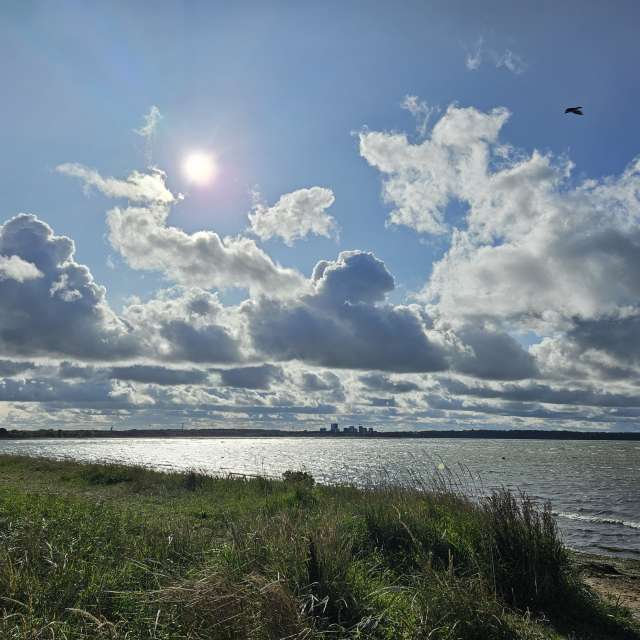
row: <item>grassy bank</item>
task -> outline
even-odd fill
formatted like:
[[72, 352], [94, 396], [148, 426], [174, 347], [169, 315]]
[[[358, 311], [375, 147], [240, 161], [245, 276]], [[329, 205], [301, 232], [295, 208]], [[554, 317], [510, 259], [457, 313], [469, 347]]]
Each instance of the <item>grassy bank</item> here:
[[196, 474], [163, 474], [141, 469], [0, 456], [0, 638], [226, 639], [325, 638], [434, 639], [640, 638], [625, 610], [602, 601], [578, 578], [549, 511], [539, 510], [525, 498], [502, 492], [476, 506], [442, 484], [404, 489], [382, 486], [363, 491], [350, 487], [323, 487], [295, 474], [284, 481], [260, 479], [217, 479]]

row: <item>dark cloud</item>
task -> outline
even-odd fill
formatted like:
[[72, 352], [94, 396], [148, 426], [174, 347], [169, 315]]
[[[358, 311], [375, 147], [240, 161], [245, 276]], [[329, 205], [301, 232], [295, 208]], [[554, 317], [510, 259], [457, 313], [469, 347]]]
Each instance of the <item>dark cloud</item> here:
[[314, 271], [315, 292], [293, 300], [276, 300], [263, 298], [245, 303], [243, 310], [247, 316], [249, 333], [255, 348], [267, 357], [279, 360], [300, 360], [311, 364], [337, 368], [372, 369], [407, 372], [445, 370], [447, 366], [444, 350], [438, 345], [430, 341], [426, 333], [425, 318], [417, 308], [372, 303], [382, 299], [394, 282], [383, 263], [369, 253], [345, 252], [333, 263], [321, 262]]
[[309, 372], [304, 372], [302, 375], [302, 381], [301, 388], [305, 391], [311, 392], [324, 391], [332, 391], [342, 389], [342, 385], [339, 377], [331, 372], [324, 372], [320, 374]]
[[101, 373], [106, 378], [106, 371], [97, 368], [92, 366], [84, 366], [64, 361], [59, 364], [58, 371], [59, 377], [65, 379], [81, 379], [86, 380], [98, 377]]
[[453, 368], [458, 372], [477, 377], [498, 380], [515, 380], [536, 377], [538, 373], [534, 358], [511, 336], [507, 333], [489, 330], [479, 327], [466, 326], [456, 331], [456, 333], [467, 349], [454, 357]]
[[163, 325], [160, 331], [161, 336], [169, 342], [172, 351], [164, 357], [171, 360], [203, 363], [208, 362], [231, 363], [240, 361], [241, 357], [237, 342], [232, 338], [224, 327], [215, 325], [199, 327], [194, 326], [185, 321], [179, 320], [172, 320]]
[[573, 406], [561, 409], [551, 409], [536, 403], [519, 402], [487, 403], [469, 401], [459, 398], [454, 398], [439, 394], [425, 394], [424, 399], [428, 406], [434, 409], [445, 410], [451, 412], [475, 413], [495, 416], [529, 418], [543, 421], [548, 420], [582, 421], [599, 422], [606, 421], [606, 416], [598, 412], [591, 412], [581, 408]]
[[219, 371], [222, 383], [226, 386], [253, 389], [268, 389], [273, 382], [282, 381], [284, 376], [281, 367], [268, 364], [264, 365], [229, 369]]
[[394, 398], [373, 397], [369, 397], [368, 399], [371, 406], [376, 407], [396, 407], [396, 402]]
[[6, 354], [22, 356], [55, 355], [72, 356], [84, 359], [114, 359], [133, 356], [138, 350], [126, 327], [107, 306], [104, 288], [96, 284], [88, 268], [74, 261], [74, 245], [70, 238], [55, 235], [49, 226], [32, 215], [21, 214], [6, 222], [0, 229], [0, 255], [15, 256], [37, 267], [42, 276], [20, 281], [10, 278], [0, 279], [0, 350]]
[[171, 369], [160, 366], [138, 365], [114, 367], [109, 370], [109, 377], [115, 379], [126, 380], [161, 385], [188, 385], [203, 384], [207, 379], [207, 373], [196, 369], [190, 370]]
[[53, 379], [29, 379], [25, 380], [3, 379], [0, 383], [0, 401], [7, 402], [75, 403], [73, 404], [113, 402], [110, 396], [111, 386], [107, 383], [87, 383], [73, 384]]
[[359, 377], [359, 380], [367, 389], [391, 393], [405, 393], [419, 390], [421, 388], [418, 385], [410, 381], [402, 380], [398, 381], [390, 379], [389, 377], [379, 373], [369, 373]]
[[582, 350], [595, 349], [606, 353], [612, 356], [621, 363], [636, 364], [640, 362], [640, 314], [636, 310], [633, 314], [625, 315], [620, 314], [616, 315], [603, 316], [595, 319], [588, 319], [574, 318], [572, 328], [567, 334], [568, 339], [574, 341]]
[[569, 389], [560, 387], [554, 388], [546, 384], [515, 385], [511, 384], [495, 387], [468, 385], [458, 380], [442, 380], [441, 385], [450, 393], [457, 395], [466, 395], [489, 399], [498, 399], [517, 402], [532, 402], [549, 404], [577, 405], [603, 407], [635, 407], [640, 406], [640, 396], [596, 391], [592, 389]]
[[0, 377], [8, 377], [20, 374], [26, 371], [35, 369], [36, 367], [35, 363], [31, 362], [4, 360], [0, 360]]
[[185, 289], [177, 286], [157, 293], [150, 301], [133, 303], [124, 309], [123, 316], [134, 330], [147, 357], [170, 362], [218, 363], [239, 363], [242, 359], [239, 342], [231, 333], [231, 328], [221, 318], [223, 308], [215, 294], [201, 289]]

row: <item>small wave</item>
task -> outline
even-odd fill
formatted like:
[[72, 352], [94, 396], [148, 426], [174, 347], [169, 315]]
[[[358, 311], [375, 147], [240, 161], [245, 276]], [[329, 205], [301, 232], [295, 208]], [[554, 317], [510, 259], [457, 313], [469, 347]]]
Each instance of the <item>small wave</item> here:
[[623, 526], [636, 529], [640, 529], [640, 522], [634, 521], [623, 520], [612, 518], [606, 518], [595, 516], [578, 514], [569, 512], [554, 512], [553, 515], [567, 519], [591, 522], [601, 524], [609, 524]]

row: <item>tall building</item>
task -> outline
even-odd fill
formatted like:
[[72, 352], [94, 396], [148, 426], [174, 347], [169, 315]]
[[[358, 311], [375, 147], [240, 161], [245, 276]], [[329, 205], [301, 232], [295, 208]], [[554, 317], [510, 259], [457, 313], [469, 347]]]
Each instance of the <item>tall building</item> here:
[[339, 431], [338, 423], [331, 423], [330, 428], [330, 432], [333, 433], [338, 433]]

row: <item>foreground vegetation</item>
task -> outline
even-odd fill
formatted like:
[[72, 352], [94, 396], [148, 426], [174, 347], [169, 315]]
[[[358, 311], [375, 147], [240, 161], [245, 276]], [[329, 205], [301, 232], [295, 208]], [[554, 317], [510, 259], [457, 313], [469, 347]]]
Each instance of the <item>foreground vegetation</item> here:
[[548, 509], [539, 509], [525, 497], [502, 491], [477, 505], [443, 482], [404, 488], [383, 485], [367, 489], [317, 486], [307, 474], [288, 473], [283, 481], [258, 478], [212, 478], [195, 473], [165, 474], [134, 468], [0, 456], [0, 639], [65, 639], [96, 638], [177, 640], [315, 638], [471, 640], [500, 639], [619, 638], [640, 639], [626, 610], [600, 600], [577, 576]]

